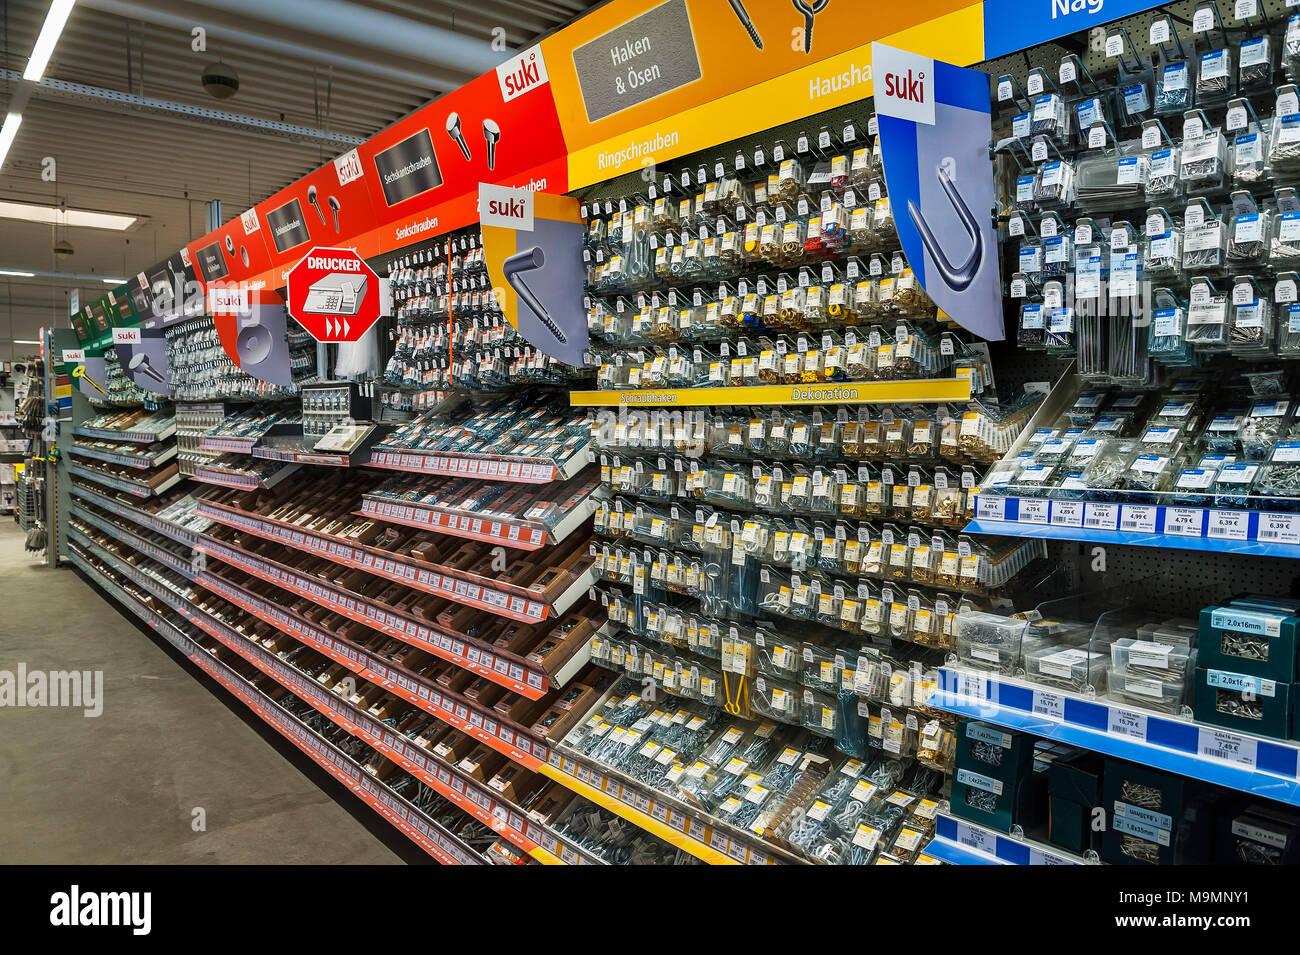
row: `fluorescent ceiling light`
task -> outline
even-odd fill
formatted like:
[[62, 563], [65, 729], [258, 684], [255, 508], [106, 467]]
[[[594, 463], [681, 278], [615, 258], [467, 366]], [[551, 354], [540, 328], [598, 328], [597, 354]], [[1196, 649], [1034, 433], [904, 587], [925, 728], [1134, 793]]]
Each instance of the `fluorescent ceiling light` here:
[[124, 284], [127, 280], [124, 278], [105, 278], [101, 281], [107, 285], [117, 285]]
[[76, 0], [53, 0], [34, 47], [23, 75], [24, 80], [38, 82], [43, 78], [44, 72]]
[[0, 128], [0, 168], [2, 168], [8, 152], [16, 136], [23, 117], [19, 113], [9, 112]]
[[37, 345], [42, 344], [37, 340], [26, 340], [14, 339], [10, 341], [14, 344], [26, 344]]
[[[9, 218], [44, 224], [57, 224], [62, 226], [92, 228], [122, 231], [131, 227], [138, 220], [136, 216], [71, 209], [64, 210], [57, 207], [0, 201], [0, 218]], [[0, 155], [6, 143], [0, 135]]]
[[31, 272], [11, 270], [0, 270], [0, 276], [16, 277], [21, 278], [31, 278], [35, 277], [35, 273]]

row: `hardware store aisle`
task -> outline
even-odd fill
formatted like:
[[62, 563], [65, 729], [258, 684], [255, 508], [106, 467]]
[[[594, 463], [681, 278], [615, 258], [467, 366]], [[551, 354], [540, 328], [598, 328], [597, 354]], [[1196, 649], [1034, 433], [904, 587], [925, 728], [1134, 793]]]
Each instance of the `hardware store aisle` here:
[[[23, 549], [24, 535], [8, 517], [0, 521], [0, 670], [98, 670], [103, 670], [103, 713], [88, 719], [81, 709], [0, 707], [0, 860], [7, 863], [400, 863], [401, 858], [156, 644], [72, 569], [49, 570]], [[206, 810], [206, 831], [192, 831], [193, 809]], [[394, 843], [406, 840], [393, 829]]]

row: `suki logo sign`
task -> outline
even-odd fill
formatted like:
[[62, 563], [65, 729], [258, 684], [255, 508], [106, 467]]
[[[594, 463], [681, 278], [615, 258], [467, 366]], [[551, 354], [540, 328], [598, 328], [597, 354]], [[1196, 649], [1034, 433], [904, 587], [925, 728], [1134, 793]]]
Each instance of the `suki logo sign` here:
[[905, 77], [894, 74], [887, 74], [885, 78], [886, 84], [886, 95], [921, 103], [925, 102], [925, 73], [920, 73], [914, 76], [910, 70]]
[[873, 44], [873, 72], [876, 79], [876, 106], [880, 114], [927, 125], [935, 125], [934, 63], [932, 59], [879, 44]]
[[503, 101], [507, 102], [537, 87], [550, 82], [540, 46], [534, 46], [498, 66], [496, 70]]
[[480, 222], [482, 226], [497, 226], [525, 232], [534, 232], [535, 209], [534, 202], [534, 193], [528, 190], [494, 186], [480, 182], [479, 206]]

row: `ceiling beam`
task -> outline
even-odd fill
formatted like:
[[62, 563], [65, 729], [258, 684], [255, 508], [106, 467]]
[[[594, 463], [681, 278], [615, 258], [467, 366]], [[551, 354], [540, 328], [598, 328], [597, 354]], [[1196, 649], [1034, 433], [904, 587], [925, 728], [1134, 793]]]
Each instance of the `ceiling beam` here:
[[[34, 86], [35, 95], [92, 103], [126, 112], [146, 112], [171, 114], [199, 122], [289, 139], [294, 141], [316, 143], [334, 148], [357, 145], [363, 141], [361, 137], [239, 114], [205, 107], [164, 100], [46, 77]], [[12, 70], [0, 70], [0, 80], [19, 82], [22, 74]]]

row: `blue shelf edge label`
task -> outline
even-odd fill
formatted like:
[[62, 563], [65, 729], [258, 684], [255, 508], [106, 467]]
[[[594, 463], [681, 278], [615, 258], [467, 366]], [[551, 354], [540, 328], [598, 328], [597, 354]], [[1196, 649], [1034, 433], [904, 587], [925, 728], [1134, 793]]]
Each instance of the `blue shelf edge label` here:
[[[1151, 753], [1150, 764], [1192, 776], [1184, 763], [1181, 768], [1160, 758], [1165, 750], [1181, 759], [1196, 757], [1231, 770], [1258, 775], [1258, 782], [1249, 789], [1300, 806], [1300, 793], [1269, 793], [1271, 788], [1293, 789], [1300, 778], [1300, 743], [1241, 735], [1225, 729], [1138, 710], [1105, 700], [1088, 700], [1046, 689], [1041, 690], [999, 681], [995, 674], [973, 672], [946, 666], [940, 669], [939, 689], [931, 705], [1008, 728], [1053, 737], [1052, 723], [1067, 731], [1061, 738], [1082, 746], [1093, 745], [1126, 758], [1143, 761], [1137, 752]], [[1037, 703], [1040, 693], [1064, 700], [1057, 716], [1046, 716]], [[1221, 777], [1208, 769], [1204, 778], [1240, 789], [1240, 777]], [[1263, 684], [1255, 692], [1262, 694]]]
[[1264, 544], [1300, 547], [1300, 513], [1253, 511], [1225, 508], [1062, 500], [1033, 497], [1011, 497], [993, 493], [980, 493], [976, 502], [976, 520], [1013, 523], [1080, 530], [1084, 532], [1126, 534], [1142, 537], [1159, 536], [1189, 538], [1225, 542], [1256, 542]]

